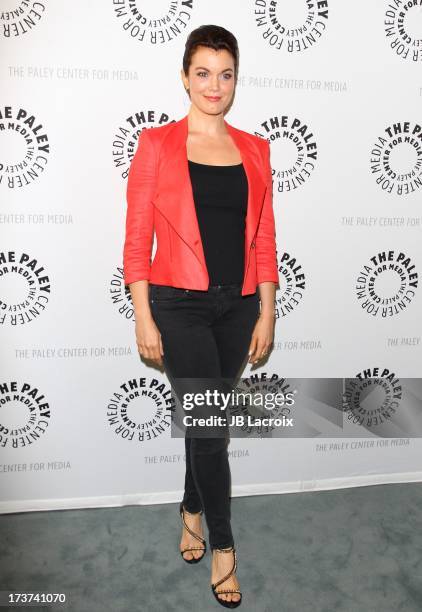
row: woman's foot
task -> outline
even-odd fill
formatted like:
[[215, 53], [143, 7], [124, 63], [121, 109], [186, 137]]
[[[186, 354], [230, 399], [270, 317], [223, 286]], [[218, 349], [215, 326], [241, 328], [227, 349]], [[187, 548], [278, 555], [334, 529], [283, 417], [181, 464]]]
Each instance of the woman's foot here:
[[217, 582], [233, 570], [233, 572], [225, 581], [218, 585], [215, 589], [219, 600], [236, 603], [241, 599], [241, 593], [223, 593], [219, 594], [219, 592], [234, 589], [240, 589], [239, 583], [233, 569], [235, 562], [234, 551], [229, 548], [222, 550], [231, 551], [223, 553], [213, 549], [212, 561], [211, 584], [213, 584]]
[[[202, 545], [197, 538], [193, 537], [183, 524], [182, 536], [180, 544], [180, 552], [185, 551], [182, 555], [185, 560], [199, 559], [204, 555], [205, 545]], [[203, 534], [201, 513], [191, 514], [183, 508], [184, 519], [188, 527], [196, 534], [203, 539]], [[194, 550], [184, 550], [189, 548], [194, 548]]]

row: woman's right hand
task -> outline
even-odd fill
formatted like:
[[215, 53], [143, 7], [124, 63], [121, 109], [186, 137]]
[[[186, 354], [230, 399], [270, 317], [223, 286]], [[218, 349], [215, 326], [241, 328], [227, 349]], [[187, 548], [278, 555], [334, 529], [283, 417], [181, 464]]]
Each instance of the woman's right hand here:
[[164, 354], [161, 335], [152, 317], [145, 318], [136, 318], [135, 323], [135, 331], [137, 344], [139, 353], [145, 358], [151, 360], [159, 366], [163, 366], [162, 354]]

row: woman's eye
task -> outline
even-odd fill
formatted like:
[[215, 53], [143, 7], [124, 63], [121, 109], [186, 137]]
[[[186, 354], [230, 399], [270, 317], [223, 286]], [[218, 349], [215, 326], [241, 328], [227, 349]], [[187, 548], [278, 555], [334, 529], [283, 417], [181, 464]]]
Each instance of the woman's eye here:
[[[230, 73], [224, 73], [223, 78], [226, 80], [228, 80], [232, 78], [232, 74]], [[197, 73], [197, 76], [201, 77], [205, 77], [207, 76], [207, 72], [203, 71]]]

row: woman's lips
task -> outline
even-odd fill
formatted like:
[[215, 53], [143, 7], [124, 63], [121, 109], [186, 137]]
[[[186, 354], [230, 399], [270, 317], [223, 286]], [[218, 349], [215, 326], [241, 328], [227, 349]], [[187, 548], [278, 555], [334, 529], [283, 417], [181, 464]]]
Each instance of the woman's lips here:
[[210, 101], [218, 101], [222, 98], [220, 97], [218, 97], [204, 96]]

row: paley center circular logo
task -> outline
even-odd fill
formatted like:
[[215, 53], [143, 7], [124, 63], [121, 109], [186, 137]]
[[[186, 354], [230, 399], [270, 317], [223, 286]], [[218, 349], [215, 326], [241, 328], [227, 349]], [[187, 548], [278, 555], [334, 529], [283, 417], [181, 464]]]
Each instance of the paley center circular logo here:
[[22, 251], [2, 251], [0, 255], [0, 325], [10, 324], [11, 326], [24, 325], [33, 321], [43, 313], [50, 299], [51, 290], [50, 279], [46, 270], [43, 265], [33, 254]]
[[[271, 141], [271, 161], [273, 176], [273, 194], [293, 191], [299, 188], [310, 178], [316, 167], [317, 163], [318, 148], [315, 137], [311, 128], [303, 119], [295, 116], [281, 115], [283, 116], [273, 116], [263, 121], [255, 134]], [[283, 160], [284, 167], [276, 168], [274, 164], [275, 152], [277, 146], [277, 157]]]
[[371, 150], [370, 160], [371, 170], [379, 187], [385, 192], [401, 196], [414, 193], [422, 187], [422, 124], [405, 121], [392, 124], [384, 129], [384, 133], [378, 137]]
[[403, 390], [399, 379], [396, 374], [387, 368], [376, 367], [367, 369], [357, 374], [355, 378], [345, 380], [345, 386], [343, 396], [343, 412], [350, 423], [360, 425], [369, 429], [383, 426], [395, 416], [403, 396]]
[[405, 253], [401, 251], [390, 250], [377, 253], [363, 266], [356, 280], [356, 295], [362, 309], [369, 315], [375, 317], [387, 318], [397, 315], [408, 307], [415, 297], [418, 286], [418, 273], [415, 265], [410, 257]]
[[156, 439], [170, 429], [174, 411], [175, 401], [171, 388], [166, 384], [154, 377], [137, 377], [123, 382], [118, 389], [111, 393], [107, 407], [107, 420], [115, 435], [122, 439], [135, 443], [141, 443]]
[[386, 8], [384, 18], [384, 25], [386, 38], [389, 45], [393, 52], [399, 57], [405, 60], [416, 63], [422, 61], [422, 5], [421, 0], [386, 0]]
[[112, 276], [109, 289], [110, 296], [113, 304], [118, 310], [119, 314], [128, 320], [134, 321], [135, 320], [133, 303], [129, 287], [124, 285], [124, 271], [123, 267], [117, 267]]
[[112, 0], [113, 9], [120, 26], [127, 35], [138, 42], [155, 46], [160, 46], [169, 43], [186, 32], [190, 25], [193, 9], [193, 0], [151, 0]]
[[50, 422], [50, 406], [43, 392], [37, 387], [27, 381], [21, 382], [15, 381], [0, 381], [0, 450], [6, 448], [23, 448], [28, 447], [39, 440], [45, 434]]
[[301, 52], [311, 48], [317, 44], [325, 33], [327, 27], [329, 14], [329, 5], [328, 0], [319, 1], [307, 0], [297, 0], [288, 3], [280, 0], [256, 0], [253, 4], [253, 10], [256, 26], [262, 37], [270, 47], [279, 50], [284, 50], [290, 53]]
[[4, 10], [0, 13], [1, 27], [1, 33], [4, 38], [15, 38], [23, 35], [32, 30], [39, 22], [42, 18], [46, 7], [44, 2], [36, 1], [30, 1], [15, 0], [7, 2], [9, 10]]
[[115, 166], [119, 171], [122, 178], [126, 179], [129, 172], [130, 166], [137, 149], [138, 139], [139, 135], [144, 128], [156, 127], [177, 121], [174, 119], [170, 120], [169, 115], [165, 113], [158, 113], [153, 110], [140, 110], [127, 117], [123, 123], [117, 128], [113, 138], [112, 149], [113, 160]]
[[38, 118], [24, 107], [3, 106], [0, 110], [0, 185], [13, 189], [17, 189], [31, 184], [43, 174], [49, 159], [50, 151], [50, 144], [44, 127]]
[[306, 276], [301, 264], [293, 254], [284, 252], [279, 259], [278, 267], [280, 283], [280, 290], [276, 292], [275, 308], [276, 318], [283, 318], [299, 306], [305, 295], [306, 285]]

